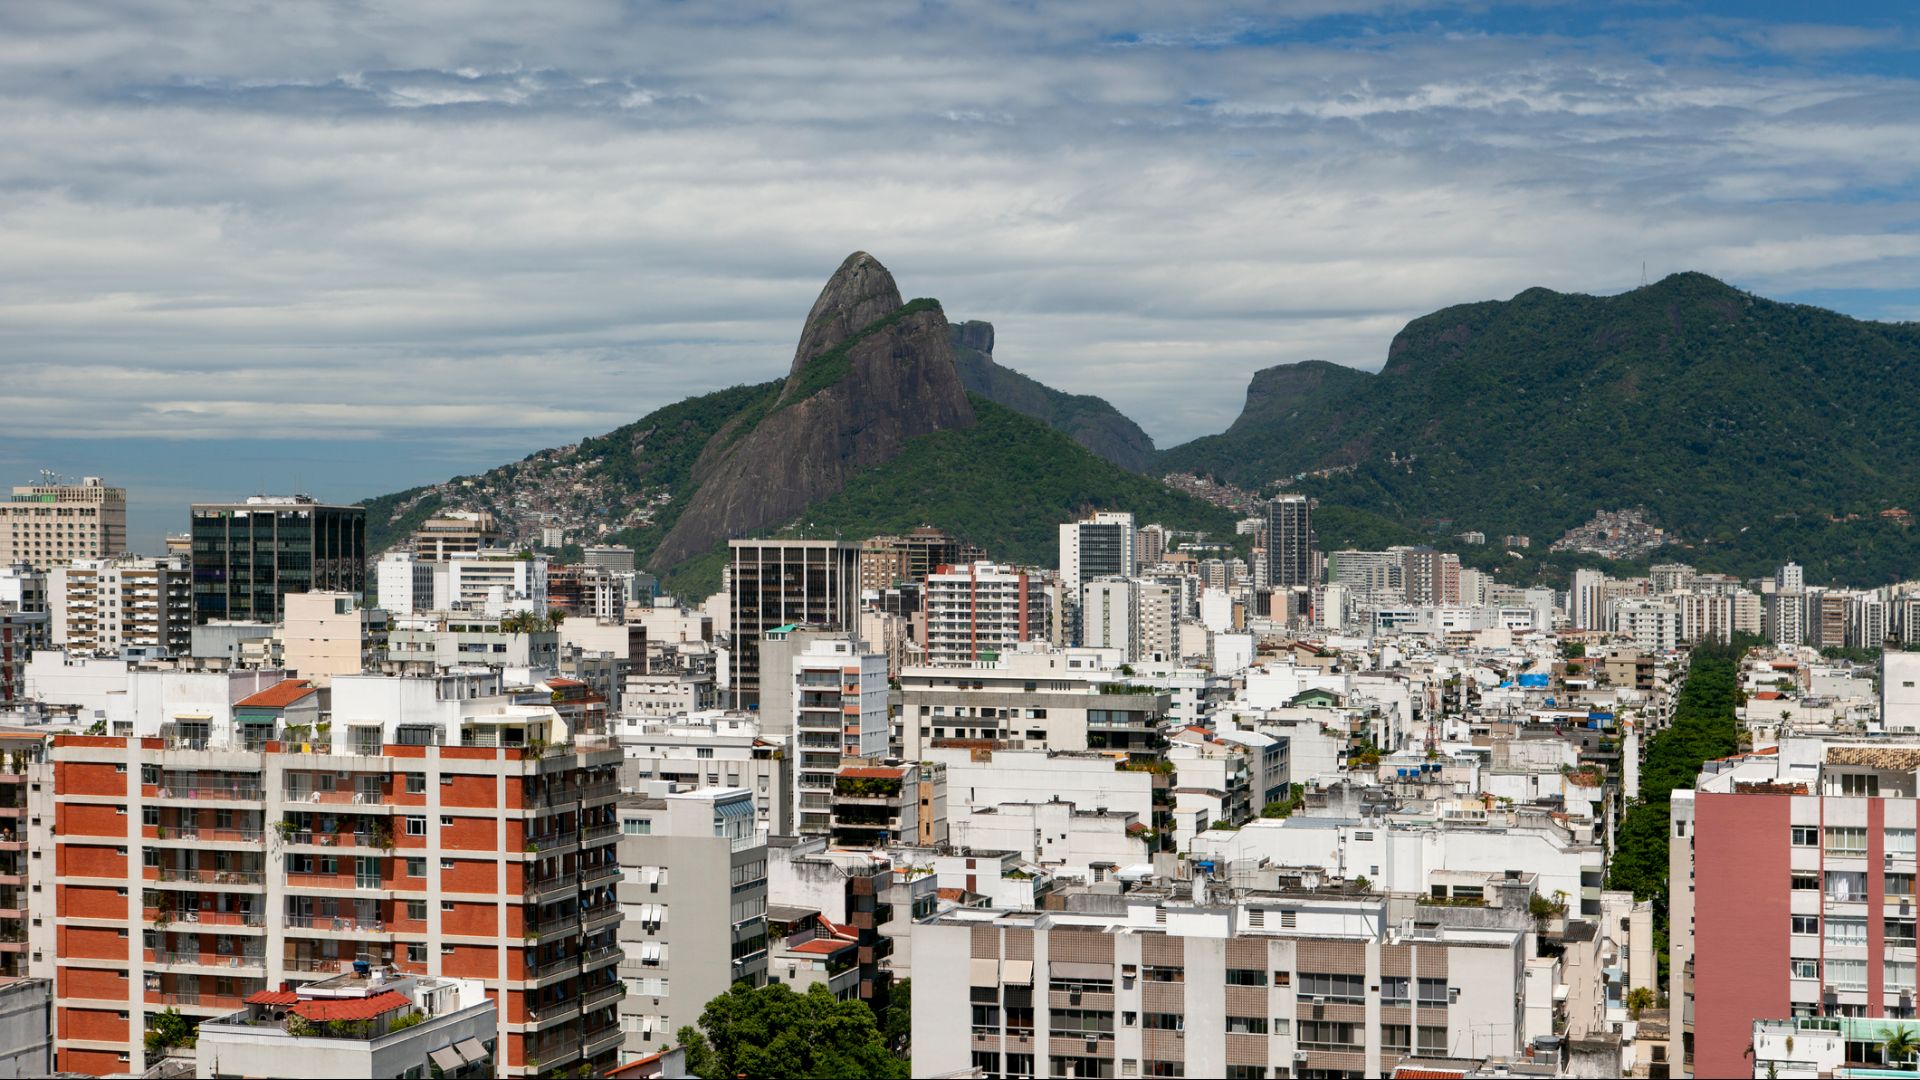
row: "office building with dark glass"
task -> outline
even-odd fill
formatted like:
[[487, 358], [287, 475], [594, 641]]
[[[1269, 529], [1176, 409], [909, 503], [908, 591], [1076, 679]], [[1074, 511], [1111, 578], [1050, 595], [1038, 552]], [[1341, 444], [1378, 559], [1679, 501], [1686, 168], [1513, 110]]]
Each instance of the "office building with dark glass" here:
[[1268, 504], [1267, 535], [1268, 581], [1271, 587], [1278, 589], [1312, 585], [1315, 581], [1313, 553], [1314, 539], [1311, 522], [1311, 503], [1305, 495], [1285, 494]]
[[284, 595], [312, 591], [364, 592], [366, 585], [365, 511], [359, 506], [326, 505], [303, 495], [286, 497], [255, 496], [239, 503], [193, 504], [190, 534], [192, 558], [194, 619], [197, 624], [218, 619], [276, 622], [282, 618]]

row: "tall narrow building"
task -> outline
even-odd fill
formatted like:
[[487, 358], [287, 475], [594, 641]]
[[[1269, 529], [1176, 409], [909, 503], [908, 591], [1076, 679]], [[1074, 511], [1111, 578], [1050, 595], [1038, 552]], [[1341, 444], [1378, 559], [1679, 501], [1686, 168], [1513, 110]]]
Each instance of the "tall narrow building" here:
[[[730, 542], [731, 616], [731, 686], [736, 710], [758, 709], [762, 696], [761, 643], [769, 630], [793, 624], [851, 629], [857, 625], [860, 547], [856, 544], [815, 540], [738, 540]], [[785, 693], [786, 673], [777, 673], [781, 691]]]
[[1271, 588], [1281, 589], [1314, 584], [1313, 536], [1311, 524], [1311, 504], [1305, 495], [1283, 494], [1268, 505], [1267, 535], [1268, 583]]
[[1124, 512], [1096, 512], [1084, 520], [1063, 524], [1059, 528], [1060, 565], [1062, 581], [1069, 595], [1078, 595], [1082, 586], [1088, 581], [1105, 577], [1132, 577], [1136, 571], [1135, 548], [1136, 536], [1133, 514]]
[[219, 618], [278, 622], [284, 615], [282, 599], [286, 594], [319, 590], [361, 593], [366, 589], [365, 511], [362, 507], [321, 504], [306, 495], [283, 497], [255, 496], [238, 503], [193, 504], [191, 517], [194, 617], [196, 624]]

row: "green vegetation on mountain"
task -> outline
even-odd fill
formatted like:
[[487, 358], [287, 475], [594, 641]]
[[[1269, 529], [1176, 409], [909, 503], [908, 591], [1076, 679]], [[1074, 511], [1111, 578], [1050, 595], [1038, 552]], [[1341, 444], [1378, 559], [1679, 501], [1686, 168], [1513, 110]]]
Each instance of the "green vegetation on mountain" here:
[[972, 320], [952, 325], [953, 365], [967, 391], [1037, 420], [1069, 436], [1100, 457], [1129, 471], [1144, 472], [1151, 466], [1154, 449], [1152, 437], [1112, 405], [1098, 396], [1073, 394], [1057, 390], [1015, 370], [1000, 365], [993, 359], [994, 331], [990, 323]]
[[1862, 322], [1822, 309], [1759, 299], [1701, 274], [1681, 274], [1619, 296], [1597, 297], [1531, 289], [1507, 301], [1455, 306], [1415, 320], [1394, 339], [1386, 366], [1376, 376], [1322, 364], [1289, 365], [1256, 375], [1245, 414], [1228, 432], [1167, 450], [1157, 458], [1156, 471], [1192, 471], [1255, 489], [1283, 480], [1329, 504], [1354, 507], [1415, 530], [1436, 517], [1491, 534], [1527, 533], [1542, 547], [1598, 510], [1642, 505], [1682, 543], [1658, 553], [1708, 568], [1753, 575], [1791, 557], [1807, 565], [1810, 579], [1874, 584], [1920, 573], [1919, 540], [1905, 516], [1920, 485], [1920, 325]]
[[1235, 524], [1231, 513], [1110, 464], [1054, 429], [975, 395], [972, 404], [978, 421], [972, 428], [945, 430], [911, 440], [897, 458], [856, 478], [842, 492], [814, 506], [779, 534], [810, 538], [855, 537], [902, 531], [928, 523], [982, 547], [995, 559], [1052, 566], [1058, 555], [1058, 525], [1092, 509], [1130, 510], [1140, 523], [1159, 522], [1176, 529], [1201, 530], [1231, 540]]

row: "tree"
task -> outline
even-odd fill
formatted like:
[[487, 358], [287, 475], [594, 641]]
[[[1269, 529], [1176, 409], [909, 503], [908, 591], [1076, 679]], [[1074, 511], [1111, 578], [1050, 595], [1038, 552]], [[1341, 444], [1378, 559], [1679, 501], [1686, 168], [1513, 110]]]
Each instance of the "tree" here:
[[881, 1030], [889, 1050], [903, 1061], [911, 1061], [911, 979], [905, 979], [892, 984], [887, 1005], [881, 1017]]
[[1903, 1066], [1912, 1061], [1920, 1051], [1920, 1037], [1910, 1027], [1889, 1025], [1881, 1030], [1881, 1047], [1884, 1062], [1891, 1066], [1897, 1065]]
[[805, 994], [797, 994], [784, 985], [774, 984], [756, 988], [741, 982], [707, 1004], [700, 1018], [699, 1028], [683, 1027], [677, 1037], [687, 1051], [688, 1070], [705, 1080], [784, 1078], [872, 1077], [881, 1080], [909, 1080], [910, 1065], [891, 1053], [871, 1009], [859, 1001], [839, 1001], [821, 984], [812, 985]]
[[1651, 988], [1643, 986], [1631, 989], [1626, 995], [1625, 1002], [1633, 1018], [1637, 1020], [1643, 1011], [1653, 1007], [1656, 1002], [1656, 995]]
[[196, 1041], [196, 1028], [173, 1007], [168, 1007], [153, 1017], [149, 1028], [145, 1035], [145, 1047], [148, 1057], [161, 1057], [175, 1047], [191, 1047]]

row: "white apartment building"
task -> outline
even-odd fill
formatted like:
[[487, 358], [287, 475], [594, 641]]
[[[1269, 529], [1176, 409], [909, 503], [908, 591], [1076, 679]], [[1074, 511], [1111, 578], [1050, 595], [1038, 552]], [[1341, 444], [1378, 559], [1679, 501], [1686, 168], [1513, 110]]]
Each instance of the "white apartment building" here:
[[119, 556], [111, 558], [76, 558], [47, 572], [51, 644], [77, 654], [111, 656], [126, 648], [159, 649], [174, 657], [190, 653], [192, 621], [191, 569], [184, 557]]
[[1087, 519], [1059, 526], [1060, 565], [1062, 582], [1070, 594], [1077, 597], [1084, 582], [1101, 577], [1131, 577], [1136, 570], [1135, 547], [1136, 535], [1133, 514], [1124, 512], [1096, 512]]
[[656, 781], [673, 783], [682, 788], [715, 787], [740, 788], [751, 791], [759, 830], [772, 835], [793, 835], [792, 761], [786, 737], [763, 737], [757, 718], [751, 715], [709, 710], [670, 718], [623, 716], [613, 727], [624, 756], [622, 774], [625, 785], [639, 791]]
[[1006, 748], [1027, 749], [1145, 751], [1155, 746], [1171, 703], [1169, 695], [1121, 684], [1119, 650], [1075, 649], [1056, 651], [1024, 650], [1002, 654], [996, 661], [963, 667], [904, 667], [899, 674], [901, 703], [899, 743], [908, 759], [920, 760], [930, 748], [948, 742], [990, 742]]
[[49, 482], [13, 487], [10, 500], [0, 504], [0, 566], [25, 563], [42, 570], [68, 565], [76, 559], [99, 559], [124, 552], [126, 543], [126, 489], [105, 486], [99, 477], [87, 477], [78, 485]]
[[1664, 601], [1634, 598], [1616, 601], [1612, 606], [1610, 628], [1613, 633], [1631, 639], [1639, 649], [1650, 652], [1672, 652], [1683, 640], [1681, 610], [1673, 604]]
[[386, 656], [388, 640], [388, 618], [384, 609], [359, 607], [357, 595], [343, 592], [288, 593], [283, 600], [285, 616], [282, 631], [282, 661], [288, 669], [322, 687], [336, 675], [355, 675], [376, 669]]
[[503, 552], [496, 554], [481, 554], [451, 558], [444, 563], [446, 578], [445, 596], [437, 606], [443, 608], [459, 607], [492, 615], [526, 612], [544, 616], [547, 610], [548, 562], [544, 556], [521, 557], [518, 553]]
[[795, 747], [798, 759], [794, 779], [796, 806], [794, 822], [799, 834], [824, 834], [831, 831], [834, 778], [844, 759], [879, 758], [886, 754], [890, 735], [887, 662], [885, 654], [868, 651], [859, 643], [842, 638], [814, 639], [793, 657], [790, 685]]
[[382, 608], [395, 615], [409, 615], [434, 610], [438, 603], [435, 591], [436, 567], [440, 565], [440, 560], [424, 558], [412, 552], [391, 551], [384, 554], [376, 566], [375, 577], [378, 600]]
[[1049, 610], [1043, 576], [1023, 568], [977, 562], [928, 574], [924, 595], [925, 627], [924, 645], [927, 662], [934, 664], [969, 663], [1009, 650], [1026, 641], [1045, 641], [1048, 637]]
[[[1237, 896], [1221, 903], [1138, 900], [1116, 914], [959, 908], [913, 927], [916, 969], [953, 973], [949, 978], [916, 980], [913, 1034], [915, 1072], [935, 1076], [972, 1069], [1007, 1076], [1250, 1076], [1254, 1075], [1385, 1076], [1410, 1056], [1458, 1058], [1518, 1057], [1525, 1047], [1527, 996], [1517, 993], [1533, 948], [1530, 931], [1400, 924], [1388, 918], [1384, 897], [1299, 894]], [[1553, 987], [1535, 987], [1549, 1008]]]

